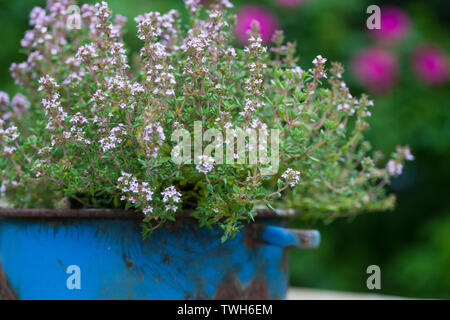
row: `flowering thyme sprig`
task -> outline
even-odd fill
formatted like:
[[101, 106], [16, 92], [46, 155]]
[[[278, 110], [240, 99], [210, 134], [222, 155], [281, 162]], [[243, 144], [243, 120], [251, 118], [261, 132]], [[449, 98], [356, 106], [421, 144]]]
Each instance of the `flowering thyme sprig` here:
[[244, 50], [246, 54], [246, 61], [250, 76], [246, 79], [245, 83], [246, 97], [244, 109], [241, 114], [245, 117], [247, 125], [252, 120], [252, 116], [256, 110], [261, 108], [264, 103], [260, 101], [260, 97], [264, 94], [264, 83], [263, 70], [268, 66], [261, 61], [263, 56], [268, 49], [262, 45], [262, 39], [259, 33], [259, 25], [255, 20], [252, 25], [252, 29], [249, 35], [248, 44]]

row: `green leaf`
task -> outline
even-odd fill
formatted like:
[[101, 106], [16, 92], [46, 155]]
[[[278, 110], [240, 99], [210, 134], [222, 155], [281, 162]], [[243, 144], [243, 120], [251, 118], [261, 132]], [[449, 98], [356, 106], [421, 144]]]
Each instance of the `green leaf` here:
[[265, 201], [265, 205], [271, 210], [275, 211], [275, 210], [272, 206], [268, 201]]

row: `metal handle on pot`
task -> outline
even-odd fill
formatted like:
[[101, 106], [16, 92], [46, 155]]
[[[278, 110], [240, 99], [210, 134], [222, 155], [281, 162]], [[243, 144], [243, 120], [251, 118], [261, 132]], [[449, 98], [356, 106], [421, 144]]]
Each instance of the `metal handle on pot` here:
[[286, 247], [306, 249], [313, 249], [319, 246], [321, 237], [319, 231], [315, 230], [310, 230], [292, 229], [275, 226], [263, 225], [259, 226], [258, 238], [268, 244], [274, 245], [282, 247]]

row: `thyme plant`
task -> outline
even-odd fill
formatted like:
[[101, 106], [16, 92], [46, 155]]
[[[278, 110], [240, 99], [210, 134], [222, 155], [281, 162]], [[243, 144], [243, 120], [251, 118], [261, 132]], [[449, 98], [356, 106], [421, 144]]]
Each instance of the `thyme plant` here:
[[[408, 147], [398, 147], [388, 162], [372, 150], [364, 135], [374, 104], [367, 96], [353, 97], [342, 80], [343, 67], [338, 63], [329, 63], [319, 54], [306, 71], [301, 68], [295, 55], [295, 44], [284, 41], [282, 31], [276, 32], [269, 49], [259, 35], [257, 23], [253, 25], [246, 48], [234, 48], [232, 5], [226, 0], [221, 0], [205, 7], [197, 0], [186, 0], [189, 17], [187, 23], [175, 9], [163, 14], [152, 12], [136, 17], [138, 39], [142, 40], [142, 49], [128, 61], [128, 53], [122, 39], [125, 17], [113, 15], [106, 2], [81, 7], [81, 28], [68, 28], [70, 0], [49, 0], [46, 9], [35, 7], [30, 14], [31, 30], [27, 31], [21, 44], [28, 57], [25, 62], [11, 64], [10, 72], [23, 93], [10, 98], [8, 94], [0, 91], [0, 170], [1, 194], [17, 207], [40, 207], [133, 208], [144, 213], [144, 237], [169, 220], [175, 220], [181, 209], [194, 209], [192, 214], [202, 226], [219, 225], [223, 230], [223, 240], [235, 234], [245, 222], [253, 219], [256, 214], [252, 209], [259, 206], [294, 208], [304, 219], [317, 218], [331, 219], [338, 216], [392, 208], [395, 198], [384, 189], [392, 177], [401, 174], [404, 160], [413, 160]], [[204, 131], [211, 128], [220, 130], [255, 129], [264, 137], [273, 129], [279, 130], [278, 150], [268, 149], [269, 154], [278, 151], [278, 169], [273, 175], [263, 171], [268, 165], [238, 161], [234, 164], [218, 164], [209, 155], [200, 155], [196, 164], [172, 161], [178, 143], [170, 136], [180, 128], [194, 132], [195, 122], [200, 122]], [[231, 141], [219, 139], [219, 145], [226, 147]]]

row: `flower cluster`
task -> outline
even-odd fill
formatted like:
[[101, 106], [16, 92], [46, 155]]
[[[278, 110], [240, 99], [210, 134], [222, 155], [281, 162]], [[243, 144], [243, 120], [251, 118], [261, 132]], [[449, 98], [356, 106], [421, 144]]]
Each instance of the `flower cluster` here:
[[140, 182], [137, 178], [132, 175], [128, 173], [122, 173], [122, 176], [117, 179], [118, 184], [117, 187], [122, 193], [121, 200], [124, 201], [128, 201], [133, 204], [139, 203], [143, 204], [143, 213], [146, 214], [153, 212], [153, 207], [148, 204], [152, 201], [154, 192], [150, 189], [149, 183], [145, 182]]
[[204, 155], [200, 155], [202, 156], [198, 156], [198, 163], [196, 166], [196, 170], [201, 173], [207, 174], [209, 172], [214, 168], [213, 163], [214, 165], [214, 158]]
[[0, 142], [2, 146], [3, 152], [7, 155], [12, 155], [15, 150], [17, 149], [15, 144], [19, 136], [16, 126], [11, 126], [5, 129], [1, 128], [3, 127], [4, 120], [0, 120]]
[[127, 133], [125, 129], [123, 124], [119, 124], [118, 126], [112, 128], [110, 131], [108, 136], [99, 140], [99, 143], [102, 148], [103, 152], [106, 152], [112, 149], [116, 148], [123, 142], [123, 138]]
[[5, 92], [0, 91], [0, 112], [2, 112], [1, 119], [7, 120], [14, 117], [19, 117], [28, 111], [30, 104], [27, 98], [22, 94], [18, 93], [13, 97], [11, 101], [10, 100], [9, 95]]
[[88, 120], [79, 112], [78, 112], [69, 120], [72, 125], [69, 132], [65, 133], [66, 134], [66, 138], [72, 138], [77, 142], [84, 143], [82, 144], [88, 145], [91, 143], [90, 140], [85, 138], [85, 134], [84, 127], [87, 124]]
[[300, 177], [300, 172], [297, 171], [292, 169], [293, 168], [288, 168], [282, 175], [281, 177], [288, 183], [290, 187], [294, 187], [299, 183]]
[[162, 201], [164, 202], [165, 206], [165, 211], [169, 211], [176, 212], [178, 209], [177, 204], [181, 202], [181, 193], [178, 192], [174, 186], [170, 186], [165, 189], [161, 194], [163, 197]]
[[[189, 208], [202, 226], [216, 225], [223, 229], [224, 239], [235, 234], [251, 216], [248, 212], [261, 206], [273, 207], [275, 199], [283, 206], [293, 207], [306, 217], [330, 218], [370, 210], [384, 210], [393, 206], [394, 200], [383, 187], [403, 170], [404, 161], [414, 159], [409, 148], [398, 148], [386, 164], [363, 137], [375, 104], [365, 96], [353, 97], [342, 78], [343, 66], [318, 55], [309, 67], [298, 65], [294, 43], [285, 42], [281, 31], [274, 32], [274, 44], [268, 51], [267, 26], [256, 23], [240, 26], [246, 35], [244, 48], [234, 47], [231, 34], [237, 30], [231, 23], [228, 0], [185, 2], [190, 16], [188, 25], [175, 9], [166, 13], [150, 12], [136, 17], [137, 35], [143, 44], [130, 69], [127, 58], [127, 48], [122, 40], [125, 17], [112, 13], [106, 2], [81, 7], [81, 30], [65, 28], [71, 0], [50, 0], [46, 9], [35, 7], [30, 16], [31, 30], [27, 31], [21, 44], [27, 53], [27, 61], [11, 65], [11, 73], [23, 92], [12, 97], [0, 91], [0, 192], [17, 206], [55, 206], [65, 197], [68, 203], [89, 207], [133, 208], [144, 213], [144, 235], [148, 236], [155, 228], [175, 219], [180, 210]], [[234, 163], [222, 164], [205, 151], [209, 147], [215, 153], [221, 146]], [[173, 161], [172, 156], [190, 153], [192, 135], [194, 139], [194, 158], [181, 162]], [[180, 146], [174, 138], [178, 130], [187, 131], [186, 148]], [[251, 163], [249, 155], [258, 158], [274, 157], [277, 163]], [[210, 141], [205, 136], [209, 129], [227, 134]], [[276, 144], [268, 143], [273, 129], [279, 133]], [[253, 132], [257, 132], [258, 146], [252, 145]], [[250, 152], [241, 152], [234, 142], [244, 146]], [[275, 176], [266, 172], [268, 167], [275, 168]]]
[[403, 160], [410, 161], [414, 160], [414, 157], [411, 152], [409, 147], [407, 146], [405, 147], [397, 147], [397, 151], [396, 158], [388, 161], [386, 167], [387, 171], [390, 176], [398, 176], [402, 174], [403, 170]]
[[62, 125], [67, 116], [67, 114], [61, 105], [60, 96], [59, 92], [55, 92], [43, 99], [42, 100], [42, 105], [44, 108], [49, 119], [46, 128], [50, 130], [55, 130]]
[[318, 78], [327, 78], [326, 72], [324, 68], [327, 59], [322, 57], [323, 56], [319, 55], [315, 57], [312, 62], [313, 64], [316, 68], [313, 72], [311, 68], [309, 71], [314, 74], [314, 76]]

